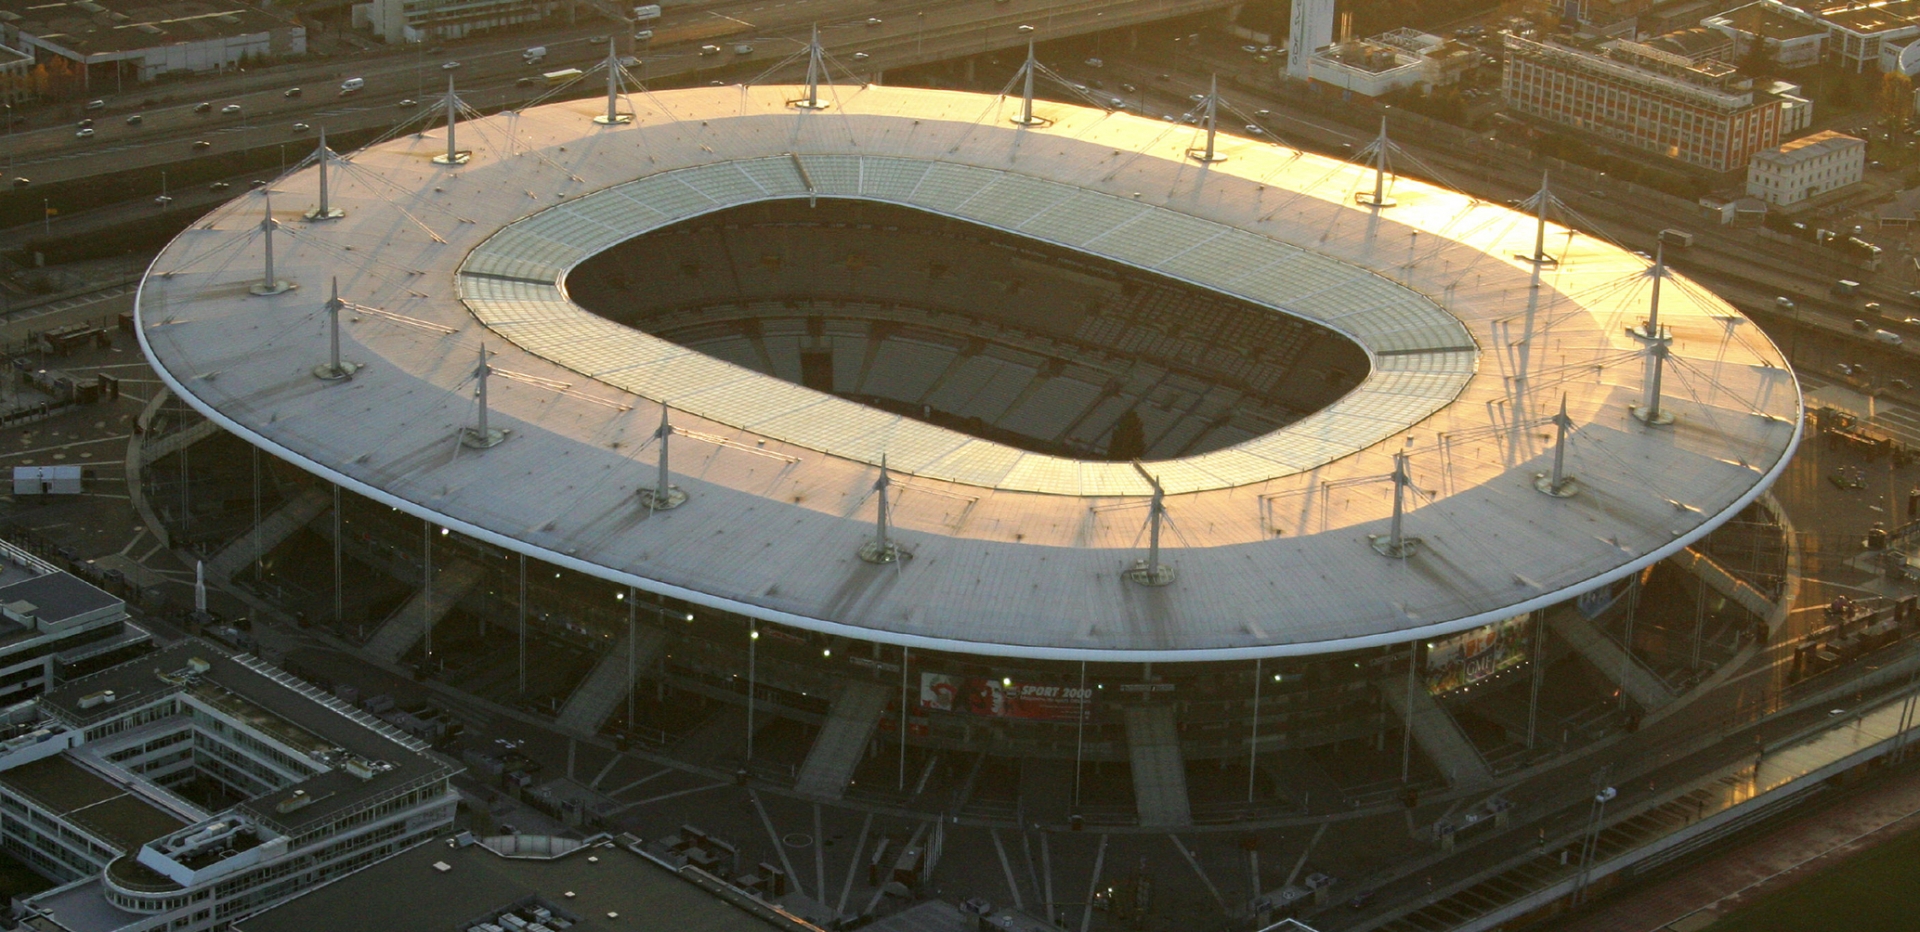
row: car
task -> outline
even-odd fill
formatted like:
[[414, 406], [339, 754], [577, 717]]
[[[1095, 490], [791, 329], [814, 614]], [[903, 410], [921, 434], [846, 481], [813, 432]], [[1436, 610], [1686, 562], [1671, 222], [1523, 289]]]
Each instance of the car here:
[[231, 186], [229, 182], [223, 181], [214, 181], [209, 186], [209, 191], [218, 192], [228, 190]]
[[1896, 389], [1904, 391], [1913, 391], [1913, 385], [1906, 379], [1896, 377], [1888, 379], [1888, 385]]
[[155, 204], [164, 207], [172, 203], [174, 198], [165, 194], [157, 196], [153, 199]]
[[440, 66], [441, 70], [454, 70], [461, 67], [461, 63], [457, 61], [448, 61], [442, 63]]
[[604, 44], [610, 40], [610, 37], [606, 35], [595, 35], [589, 37], [587, 41], [592, 44]]
[[16, 188], [25, 187], [31, 184], [31, 179], [23, 176], [16, 176], [11, 181], [11, 185]]
[[302, 96], [302, 89], [299, 87], [292, 87], [283, 91], [283, 98], [298, 98]]
[[[517, 87], [527, 87], [535, 85], [537, 82], [535, 78], [531, 77], [521, 77], [514, 82]], [[409, 102], [403, 101], [399, 106], [409, 106]]]
[[748, 56], [754, 54], [754, 47], [749, 44], [736, 44], [733, 48], [733, 53], [737, 56]]
[[1884, 168], [1884, 164], [1879, 160], [1873, 160], [1868, 163], [1868, 167], [1876, 170]]
[[1920, 327], [1920, 318], [1914, 317], [1906, 317], [1900, 321], [1903, 325]]
[[100, 110], [106, 108], [106, 102], [102, 99], [89, 100], [85, 105], [85, 110], [90, 111]]
[[1260, 50], [1262, 53], [1271, 54], [1276, 52], [1280, 49], [1277, 45], [1267, 44], [1261, 46]]
[[192, 149], [196, 151], [203, 151], [211, 148], [212, 144], [210, 141], [202, 140], [192, 143]]
[[1255, 135], [1264, 135], [1265, 131], [1263, 128], [1255, 124], [1245, 124], [1245, 130], [1249, 133]]
[[95, 130], [91, 128], [81, 128], [74, 133], [77, 138], [90, 138], [95, 134]]
[[1254, 116], [1259, 119], [1268, 119], [1271, 115], [1271, 111], [1268, 109], [1258, 109], [1254, 111]]
[[1087, 67], [1096, 68], [1100, 68], [1104, 67], [1104, 60], [1096, 56], [1085, 59], [1084, 63]]
[[1254, 54], [1260, 52], [1259, 46], [1250, 44], [1241, 46], [1242, 51], [1250, 54]]
[[88, 118], [80, 121], [76, 124], [77, 128], [86, 129], [94, 126], [94, 119]]
[[417, 106], [417, 101], [410, 98], [404, 98], [397, 102], [396, 106], [403, 108], [411, 108]]
[[1187, 96], [1189, 100], [1196, 103], [1205, 102], [1207, 99], [1207, 95], [1200, 93], [1194, 93]]
[[1254, 62], [1264, 64], [1271, 61], [1271, 57], [1268, 55], [1263, 53], [1254, 56]]
[[883, 25], [883, 20], [878, 17], [870, 17], [865, 20], [865, 25], [869, 27], [877, 27]]
[[229, 104], [222, 107], [220, 112], [227, 115], [242, 113], [242, 107], [238, 104]]
[[1138, 93], [1138, 87], [1131, 83], [1123, 82], [1119, 85], [1122, 91], [1128, 93]]
[[620, 66], [624, 68], [635, 68], [642, 64], [641, 60], [634, 56], [623, 56], [618, 61]]
[[258, 189], [266, 187], [268, 183], [264, 180], [256, 179], [249, 182], [249, 189]]
[[1161, 119], [1166, 122], [1172, 123], [1177, 121], [1177, 118], [1171, 114], [1162, 114]]
[[1088, 94], [1090, 90], [1086, 84], [1074, 83], [1071, 86], [1073, 90], [1081, 94]]
[[1869, 322], [1863, 319], [1854, 319], [1852, 322], [1852, 328], [1858, 332], [1871, 332], [1874, 328]]
[[126, 125], [141, 125], [144, 121], [144, 115], [136, 113], [128, 116], [125, 120]]
[[1035, 27], [1027, 24], [1023, 24], [1017, 27], [1017, 32], [1025, 34], [1026, 33], [1031, 33], [1035, 31]]
[[870, 59], [869, 53], [863, 52], [854, 52], [851, 57], [853, 61], [866, 61]]
[[307, 123], [301, 122], [292, 123], [291, 131], [296, 134], [305, 133], [309, 131], [311, 127]]
[[716, 55], [720, 54], [723, 50], [720, 46], [713, 44], [703, 44], [698, 50], [698, 54], [703, 57]]
[[1844, 363], [1836, 363], [1835, 368], [1840, 374], [1850, 376], [1854, 375], [1860, 369], [1858, 367]]
[[209, 102], [200, 102], [195, 105], [194, 112], [203, 114], [211, 111], [213, 105]]

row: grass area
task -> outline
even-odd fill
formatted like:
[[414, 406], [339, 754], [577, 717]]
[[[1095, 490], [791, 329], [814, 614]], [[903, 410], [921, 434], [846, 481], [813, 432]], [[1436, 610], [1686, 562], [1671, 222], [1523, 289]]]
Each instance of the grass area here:
[[1704, 932], [1910, 932], [1916, 928], [1920, 914], [1920, 831], [1914, 831], [1872, 848], [1831, 869], [1750, 903], [1707, 928]]

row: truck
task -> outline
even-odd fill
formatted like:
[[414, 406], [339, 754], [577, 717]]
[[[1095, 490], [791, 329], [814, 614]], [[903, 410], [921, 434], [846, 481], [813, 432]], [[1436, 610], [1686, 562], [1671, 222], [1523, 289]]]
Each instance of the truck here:
[[356, 77], [348, 79], [341, 84], [339, 92], [342, 96], [358, 92], [364, 88], [366, 83], [364, 78]]
[[1659, 240], [1665, 244], [1685, 248], [1690, 247], [1693, 243], [1694, 238], [1692, 233], [1674, 228], [1667, 228], [1660, 231], [1658, 235]]
[[1846, 279], [1836, 280], [1831, 289], [1832, 293], [1836, 295], [1852, 295], [1857, 293], [1860, 287], [1860, 283], [1856, 281]]
[[570, 68], [552, 72], [548, 72], [543, 75], [546, 85], [555, 86], [567, 83], [581, 77], [583, 73], [579, 68]]
[[547, 54], [547, 48], [544, 46], [534, 46], [524, 50], [523, 55], [523, 59], [526, 64], [536, 64], [543, 60]]
[[647, 22], [659, 19], [662, 15], [662, 10], [659, 4], [635, 6], [632, 11], [634, 23]]

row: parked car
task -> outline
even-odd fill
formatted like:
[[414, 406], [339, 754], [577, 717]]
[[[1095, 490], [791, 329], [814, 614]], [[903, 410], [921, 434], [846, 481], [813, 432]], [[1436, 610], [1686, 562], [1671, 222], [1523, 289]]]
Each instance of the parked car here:
[[23, 176], [16, 176], [11, 181], [11, 185], [16, 188], [26, 187], [31, 184], [31, 179]]
[[307, 133], [310, 129], [309, 124], [302, 122], [297, 122], [292, 125], [292, 132], [296, 134]]
[[210, 191], [218, 192], [228, 190], [231, 186], [229, 182], [223, 181], [214, 181], [209, 186]]
[[290, 87], [283, 92], [283, 98], [298, 98], [302, 96], [302, 89], [299, 87]]
[[74, 133], [77, 138], [90, 138], [95, 134], [95, 130], [89, 127], [90, 128], [81, 128]]
[[137, 113], [128, 116], [125, 120], [126, 125], [139, 125], [144, 122], [144, 118], [142, 114]]
[[404, 98], [397, 102], [397, 106], [403, 108], [409, 108], [417, 106], [417, 101], [410, 98]]
[[192, 143], [192, 149], [196, 151], [203, 151], [211, 148], [212, 144], [210, 141], [202, 140]]
[[454, 70], [461, 67], [461, 63], [458, 61], [448, 61], [442, 63], [440, 67], [443, 70]]
[[87, 102], [84, 108], [88, 111], [103, 110], [106, 106], [104, 99], [95, 99]]
[[242, 113], [242, 107], [238, 104], [229, 104], [222, 107], [220, 113], [228, 115]]

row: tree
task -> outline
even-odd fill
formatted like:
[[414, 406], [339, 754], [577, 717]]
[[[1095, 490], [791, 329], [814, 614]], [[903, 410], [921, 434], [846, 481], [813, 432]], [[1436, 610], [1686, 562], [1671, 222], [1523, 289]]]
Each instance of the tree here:
[[1910, 122], [1914, 112], [1914, 90], [1912, 78], [1897, 70], [1883, 74], [1880, 83], [1877, 104], [1890, 129], [1902, 129]]
[[1777, 62], [1774, 51], [1768, 47], [1765, 41], [1756, 35], [1747, 41], [1747, 48], [1740, 56], [1736, 66], [1740, 72], [1755, 78], [1770, 77], [1775, 73]]

